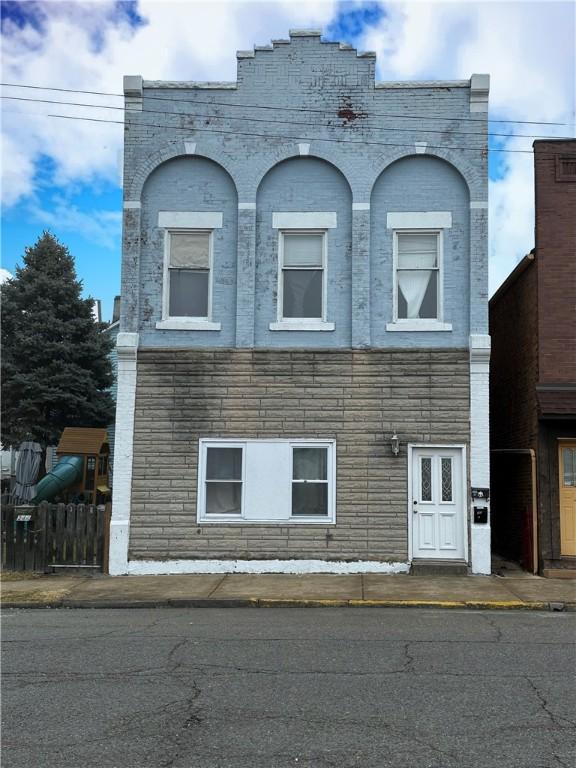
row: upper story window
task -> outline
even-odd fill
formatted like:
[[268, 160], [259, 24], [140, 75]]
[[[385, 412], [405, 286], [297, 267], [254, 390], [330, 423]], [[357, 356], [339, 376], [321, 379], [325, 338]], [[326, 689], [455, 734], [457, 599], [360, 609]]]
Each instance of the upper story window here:
[[443, 321], [443, 253], [444, 231], [450, 228], [452, 223], [451, 213], [447, 212], [388, 213], [388, 229], [392, 229], [393, 267], [393, 319], [385, 328], [389, 331], [451, 331], [452, 325]]
[[278, 287], [277, 322], [270, 323], [270, 329], [276, 331], [295, 330], [334, 331], [334, 322], [327, 322], [328, 248], [328, 230], [337, 227], [337, 214], [333, 212], [274, 212], [273, 217], [273, 228], [278, 230]]
[[287, 319], [320, 320], [325, 319], [325, 282], [326, 232], [291, 232], [285, 231], [280, 233], [280, 251], [279, 320]]
[[192, 317], [206, 319], [210, 317], [211, 302], [210, 279], [212, 260], [212, 234], [209, 230], [202, 232], [168, 232], [168, 317]]
[[440, 232], [396, 232], [394, 236], [395, 240], [396, 269], [395, 273], [396, 319], [400, 320], [411, 319], [440, 319], [439, 290]]
[[212, 232], [208, 231], [174, 232], [170, 230], [167, 234], [168, 242], [168, 251], [167, 276], [168, 280], [167, 317], [188, 317], [200, 319], [209, 319], [211, 307]]
[[158, 224], [165, 232], [163, 293], [162, 300], [162, 320], [156, 323], [156, 328], [170, 330], [220, 330], [220, 323], [212, 322], [212, 293], [214, 253], [214, 238], [215, 230], [222, 227], [222, 214], [214, 212], [198, 212], [160, 211], [158, 217]]

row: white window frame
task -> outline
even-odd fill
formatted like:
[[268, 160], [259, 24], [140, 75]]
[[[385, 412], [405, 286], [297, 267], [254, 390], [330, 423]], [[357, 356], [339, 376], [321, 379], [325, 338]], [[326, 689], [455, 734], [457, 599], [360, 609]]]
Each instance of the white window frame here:
[[[277, 322], [270, 324], [270, 330], [298, 330], [329, 331], [334, 330], [334, 323], [327, 322], [328, 250], [328, 236], [327, 229], [318, 227], [311, 228], [300, 227], [296, 228], [283, 228], [278, 230], [278, 267]], [[284, 294], [283, 287], [284, 255], [284, 243], [286, 235], [322, 235], [322, 293], [321, 297], [322, 305], [322, 313], [320, 318], [284, 318], [283, 313]], [[308, 269], [305, 267], [295, 267], [292, 269]], [[310, 267], [310, 271], [319, 267]]]
[[[324, 440], [315, 438], [289, 439], [251, 439], [201, 438], [199, 442], [197, 492], [197, 525], [219, 524], [242, 525], [268, 525], [285, 526], [302, 525], [332, 526], [336, 524], [336, 440]], [[288, 446], [289, 459], [286, 465], [282, 488], [278, 488], [278, 492], [287, 502], [288, 515], [280, 518], [251, 518], [245, 502], [247, 490], [247, 485], [250, 481], [246, 469], [247, 448], [250, 443], [267, 444], [284, 444]], [[327, 449], [328, 514], [324, 516], [292, 516], [293, 451], [295, 447], [315, 447]], [[206, 513], [206, 472], [208, 447], [227, 448], [242, 448], [242, 502], [240, 515], [215, 515]]]
[[[163, 282], [162, 287], [162, 319], [156, 323], [156, 328], [163, 330], [188, 330], [221, 331], [221, 323], [212, 321], [213, 269], [214, 230], [223, 227], [223, 216], [221, 212], [160, 211], [158, 215], [158, 225], [164, 232]], [[169, 315], [169, 274], [170, 238], [172, 234], [204, 234], [209, 233], [209, 269], [208, 292], [208, 317], [174, 316]]]
[[[393, 301], [392, 322], [386, 324], [386, 331], [452, 331], [452, 324], [444, 322], [444, 231], [452, 227], [452, 212], [394, 212], [387, 215], [387, 229], [392, 230], [393, 280]], [[404, 234], [437, 234], [438, 283], [437, 300], [437, 318], [398, 318], [398, 236]]]
[[[327, 449], [327, 476], [326, 483], [328, 488], [327, 501], [327, 515], [323, 517], [318, 516], [290, 515], [290, 521], [297, 523], [298, 522], [310, 523], [329, 522], [335, 523], [335, 506], [334, 502], [335, 492], [335, 450], [331, 450], [335, 443], [328, 441], [317, 441], [309, 440], [307, 441], [290, 441], [290, 465], [289, 469], [290, 489], [290, 508], [292, 508], [292, 489], [294, 482], [306, 482], [304, 481], [294, 481], [293, 474], [293, 462], [294, 448], [323, 448]], [[313, 482], [323, 482], [321, 481], [310, 481]]]
[[[244, 522], [245, 495], [246, 483], [245, 473], [246, 471], [246, 449], [245, 442], [232, 440], [201, 440], [200, 444], [198, 474], [199, 487], [198, 488], [198, 522]], [[242, 465], [241, 480], [242, 484], [241, 501], [241, 511], [240, 515], [234, 514], [210, 514], [206, 512], [206, 486], [207, 448], [240, 448], [242, 451]]]

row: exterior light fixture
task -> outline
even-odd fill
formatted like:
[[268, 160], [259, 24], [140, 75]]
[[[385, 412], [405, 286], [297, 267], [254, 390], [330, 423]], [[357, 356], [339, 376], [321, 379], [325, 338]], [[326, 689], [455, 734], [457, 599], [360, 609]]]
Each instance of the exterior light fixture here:
[[400, 449], [400, 442], [397, 434], [394, 432], [390, 439], [391, 451], [394, 456], [398, 456]]

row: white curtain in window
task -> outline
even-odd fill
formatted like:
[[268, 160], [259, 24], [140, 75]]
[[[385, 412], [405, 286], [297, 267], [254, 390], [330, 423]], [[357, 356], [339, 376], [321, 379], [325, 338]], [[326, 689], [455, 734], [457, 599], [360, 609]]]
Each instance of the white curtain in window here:
[[437, 267], [438, 234], [433, 233], [398, 233], [398, 285], [407, 305], [407, 319], [420, 318], [420, 311], [432, 274], [429, 270]]
[[398, 282], [399, 288], [407, 304], [407, 319], [420, 318], [420, 311], [432, 273], [429, 271], [420, 270], [416, 271], [402, 271], [398, 272]]

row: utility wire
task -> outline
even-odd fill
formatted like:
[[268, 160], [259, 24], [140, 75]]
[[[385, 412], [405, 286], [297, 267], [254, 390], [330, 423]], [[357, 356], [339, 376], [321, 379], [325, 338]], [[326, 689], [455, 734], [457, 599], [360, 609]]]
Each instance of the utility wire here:
[[[244, 103], [240, 104], [228, 102], [208, 101], [197, 99], [187, 99], [164, 96], [152, 96], [146, 92], [145, 99], [196, 104], [205, 104], [211, 106], [221, 106], [241, 108], [250, 108], [271, 110], [321, 113], [333, 115], [334, 111], [345, 106], [342, 102], [333, 109], [321, 109], [310, 107], [302, 107], [250, 104]], [[565, 126], [571, 127], [574, 123], [559, 122], [515, 120], [488, 118], [454, 117], [424, 114], [382, 113], [372, 112], [371, 116], [388, 118], [392, 117], [409, 119], [450, 120], [455, 120], [465, 122], [493, 122], [511, 124]], [[55, 91], [69, 93], [78, 93], [90, 95], [109, 96], [120, 98], [124, 98], [124, 93], [105, 92], [33, 85], [29, 84], [0, 83], [0, 86]], [[407, 82], [407, 88], [411, 87]]]
[[[270, 140], [287, 140], [324, 142], [364, 146], [369, 145], [385, 147], [409, 147], [414, 148], [414, 143], [381, 142], [366, 140], [352, 141], [348, 139], [340, 139], [324, 137], [304, 136], [297, 136], [282, 134], [264, 134], [260, 133], [189, 127], [169, 126], [161, 124], [139, 122], [134, 124], [116, 120], [47, 113], [41, 116], [45, 117], [98, 123], [113, 124], [136, 127], [152, 127], [159, 128], [165, 131], [183, 131], [189, 135], [198, 132], [220, 134], [248, 136]], [[427, 148], [436, 149], [460, 150], [464, 151], [532, 154], [532, 149], [524, 150], [518, 150], [499, 148], [477, 147], [464, 147], [452, 145], [434, 145], [427, 142]]]
[[[271, 118], [261, 118], [200, 113], [187, 113], [143, 108], [141, 111], [146, 113], [194, 118], [241, 120], [253, 123], [279, 124], [309, 126], [309, 122], [286, 120], [275, 120]], [[78, 102], [0, 95], [1, 99], [44, 104], [52, 104], [99, 109], [115, 110], [124, 112], [124, 106], [102, 105]], [[572, 137], [556, 136], [549, 136], [509, 133], [487, 132], [453, 131], [454, 135], [471, 136], [537, 139], [568, 139]], [[411, 133], [439, 133], [444, 134], [447, 129], [404, 128], [375, 126], [364, 123], [358, 123], [358, 126], [372, 131], [395, 132], [403, 131]], [[345, 123], [341, 125], [321, 124], [314, 124], [330, 129], [348, 130], [352, 123]]]

